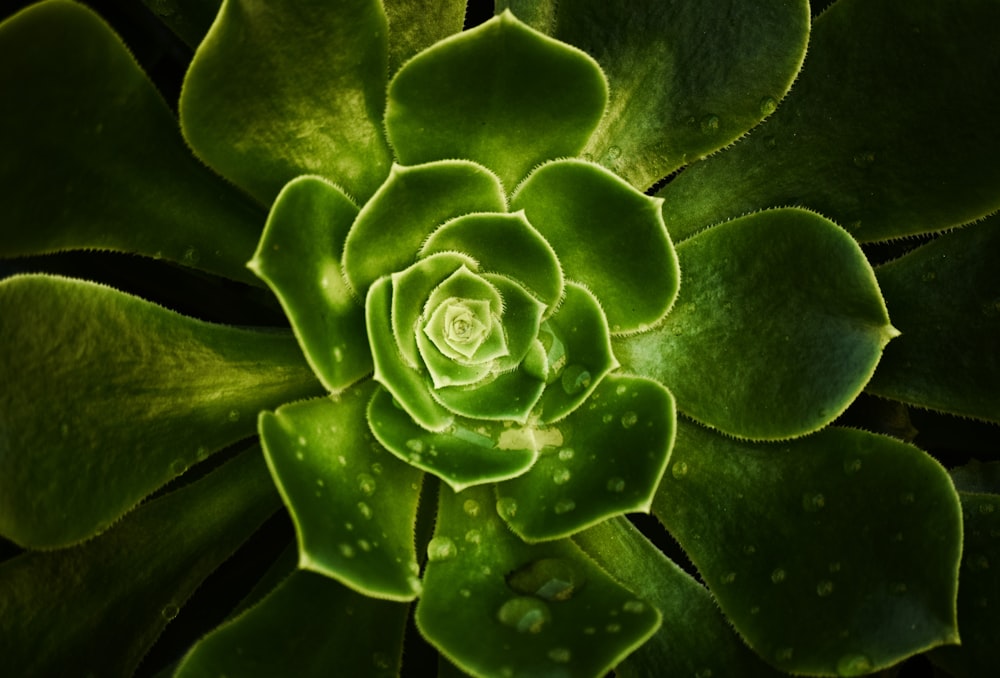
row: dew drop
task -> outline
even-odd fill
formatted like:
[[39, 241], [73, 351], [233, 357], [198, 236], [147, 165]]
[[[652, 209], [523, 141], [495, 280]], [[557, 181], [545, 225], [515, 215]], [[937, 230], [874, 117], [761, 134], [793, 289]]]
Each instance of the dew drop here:
[[722, 577], [722, 582], [725, 584], [731, 584], [735, 582], [736, 578], [736, 572], [729, 572]]
[[374, 652], [372, 656], [372, 663], [377, 669], [384, 670], [389, 670], [392, 666], [392, 661], [387, 653], [381, 652]]
[[420, 454], [424, 452], [426, 448], [425, 444], [422, 440], [416, 439], [408, 439], [405, 444], [408, 449], [415, 453]]
[[821, 580], [816, 587], [816, 592], [818, 596], [822, 597], [826, 597], [832, 594], [834, 589], [834, 585], [832, 581], [828, 580]]
[[624, 491], [626, 484], [625, 480], [619, 477], [613, 477], [608, 480], [606, 487], [609, 491], [618, 493]]
[[562, 485], [568, 482], [571, 478], [571, 472], [566, 467], [559, 467], [552, 472], [552, 479], [555, 484]]
[[233, 409], [229, 411], [227, 417], [230, 422], [235, 422], [239, 421], [241, 415], [238, 410]]
[[575, 455], [575, 451], [571, 448], [565, 448], [560, 450], [558, 454], [558, 458], [563, 461], [568, 461], [572, 459]]
[[183, 263], [187, 265], [194, 265], [198, 263], [200, 259], [200, 255], [197, 250], [193, 247], [188, 247], [185, 251], [183, 255]]
[[178, 459], [171, 462], [170, 467], [170, 473], [175, 476], [184, 473], [187, 468], [187, 464], [182, 460]]
[[480, 530], [472, 529], [465, 533], [465, 541], [471, 544], [475, 545], [479, 545], [482, 539]]
[[479, 503], [472, 499], [467, 499], [463, 504], [463, 509], [465, 513], [469, 516], [474, 518], [479, 515], [480, 509]]
[[471, 592], [468, 588], [463, 588], [459, 590], [459, 594], [464, 598], [470, 598], [471, 596]]
[[339, 347], [334, 347], [333, 352], [334, 358], [337, 363], [342, 363], [344, 359], [343, 348]]
[[622, 384], [621, 384], [617, 386], [615, 391], [617, 396], [622, 396], [626, 394], [628, 389], [626, 385]]
[[805, 493], [802, 498], [802, 506], [805, 511], [810, 512], [817, 512], [821, 510], [825, 507], [825, 496], [821, 493]]
[[720, 123], [719, 116], [712, 114], [702, 117], [700, 124], [701, 131], [706, 134], [715, 134], [719, 129]]
[[622, 149], [616, 145], [612, 145], [608, 150], [607, 155], [609, 159], [613, 161], [619, 159], [622, 155]]
[[505, 625], [513, 628], [522, 633], [539, 633], [551, 620], [551, 613], [546, 603], [536, 598], [528, 596], [521, 596], [507, 600], [499, 609], [497, 613], [498, 620]]
[[839, 660], [837, 666], [837, 672], [839, 676], [847, 677], [851, 677], [863, 675], [871, 673], [873, 667], [870, 659], [863, 655], [858, 654], [856, 655], [846, 655]]
[[298, 436], [297, 441], [298, 445], [302, 447], [306, 446], [307, 442], [307, 439], [303, 436]]
[[504, 519], [511, 519], [515, 517], [518, 509], [517, 501], [511, 497], [502, 497], [497, 501], [496, 506], [497, 511]]
[[760, 100], [759, 107], [761, 115], [766, 116], [771, 115], [777, 108], [777, 102], [772, 96], [765, 96]]
[[563, 389], [567, 394], [572, 395], [580, 392], [589, 387], [592, 381], [592, 374], [581, 365], [573, 364], [565, 368], [560, 378], [561, 384]]
[[743, 550], [745, 554], [749, 556], [755, 554], [756, 552], [756, 548], [754, 545], [750, 544], [751, 545], [746, 545]]
[[364, 502], [358, 502], [357, 507], [360, 514], [366, 519], [371, 519], [373, 515], [373, 512], [369, 505]]
[[301, 451], [296, 451], [295, 455], [297, 460], [301, 461], [304, 460], [304, 453]]
[[372, 496], [376, 490], [376, 483], [374, 479], [371, 475], [364, 473], [357, 475], [359, 487], [362, 493], [368, 496]]
[[787, 574], [785, 570], [781, 568], [777, 568], [771, 572], [771, 581], [776, 584], [785, 581]]
[[915, 496], [913, 492], [905, 492], [900, 495], [900, 503], [904, 505], [909, 505], [915, 503]]
[[863, 152], [856, 153], [853, 158], [853, 162], [856, 167], [863, 169], [870, 167], [876, 161], [875, 153], [872, 151], [861, 151]]
[[645, 611], [645, 605], [643, 602], [636, 600], [626, 602], [623, 606], [623, 610], [630, 613], [635, 614], [639, 614]]
[[172, 620], [177, 617], [179, 611], [179, 607], [173, 603], [169, 603], [163, 607], [161, 611], [161, 615], [164, 619], [168, 621]]
[[349, 559], [355, 557], [355, 552], [354, 547], [347, 543], [340, 543], [338, 548], [342, 556]]
[[617, 623], [610, 623], [606, 625], [605, 630], [609, 633], [618, 633], [621, 629], [621, 625]]
[[926, 282], [933, 282], [936, 278], [936, 273], [933, 271], [928, 271], [923, 273], [920, 277], [921, 281]]
[[364, 539], [358, 539], [357, 543], [359, 547], [362, 551], [367, 552], [371, 551], [372, 547], [371, 543]]
[[556, 503], [554, 510], [555, 513], [560, 515], [568, 513], [574, 510], [576, 507], [575, 501], [568, 499], [563, 499]]
[[381, 463], [376, 462], [370, 465], [370, 469], [374, 475], [380, 475], [383, 471], [383, 467]]
[[984, 503], [979, 504], [978, 510], [980, 514], [987, 515], [992, 514], [995, 510], [994, 504], [984, 502]]
[[677, 461], [679, 462], [674, 462], [671, 466], [671, 473], [675, 479], [680, 479], [686, 476], [688, 472], [688, 466], [686, 462], [682, 461]]
[[453, 541], [449, 537], [436, 536], [429, 541], [427, 548], [428, 559], [433, 562], [438, 562], [450, 560], [457, 555], [457, 549]]
[[638, 417], [636, 413], [632, 411], [627, 411], [622, 415], [621, 420], [621, 425], [627, 429], [632, 427], [638, 422]]
[[841, 563], [839, 561], [835, 561], [828, 564], [828, 569], [830, 573], [836, 573], [840, 571], [842, 567]]
[[534, 596], [550, 601], [564, 601], [570, 599], [586, 582], [586, 575], [572, 562], [559, 558], [544, 558], [530, 563], [509, 574], [506, 579], [506, 583], [511, 589], [520, 594]]
[[571, 659], [572, 655], [569, 649], [562, 647], [550, 649], [547, 654], [550, 660], [557, 663], [568, 663]]
[[602, 417], [602, 422], [606, 424], [610, 424], [613, 419], [614, 418], [612, 414], [604, 414]]

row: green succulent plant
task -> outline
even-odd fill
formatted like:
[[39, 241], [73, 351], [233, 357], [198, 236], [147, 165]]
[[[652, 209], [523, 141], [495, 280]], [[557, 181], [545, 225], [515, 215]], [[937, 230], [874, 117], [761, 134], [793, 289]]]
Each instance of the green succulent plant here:
[[[748, 0], [721, 2], [498, 1], [490, 19], [466, 22], [466, 2], [389, 0], [147, 1], [192, 57], [174, 114], [112, 28], [91, 9], [67, 0], [44, 0], [0, 23], [0, 255], [8, 260], [0, 289], [0, 527], [0, 668], [12, 675], [428, 675], [515, 676], [873, 674], [921, 654], [952, 675], [982, 675], [995, 661], [1000, 485], [994, 453], [1000, 409], [1000, 278], [990, 265], [1000, 252], [997, 106], [999, 4], [991, 0]], [[76, 274], [65, 251], [89, 249], [83, 260], [132, 265], [126, 284], [98, 269]], [[198, 623], [198, 602], [231, 587], [220, 612]], [[961, 452], [939, 460], [914, 443], [943, 448], [910, 419]]]

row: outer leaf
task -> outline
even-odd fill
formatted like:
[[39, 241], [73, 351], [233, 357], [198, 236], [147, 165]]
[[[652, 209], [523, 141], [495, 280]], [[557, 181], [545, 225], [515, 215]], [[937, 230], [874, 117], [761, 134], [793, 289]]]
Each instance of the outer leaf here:
[[366, 424], [367, 404], [376, 385], [370, 381], [344, 392], [343, 396], [291, 404], [278, 409], [276, 413], [261, 413], [260, 433], [270, 469], [295, 523], [299, 544], [299, 566], [336, 579], [365, 595], [392, 600], [412, 600], [419, 592], [414, 536], [421, 472], [395, 459], [373, 440]]
[[318, 392], [319, 387], [294, 342], [285, 333], [249, 331], [196, 321], [101, 285], [47, 276], [19, 276], [0, 282], [0, 373], [4, 386], [0, 395], [0, 533], [21, 544], [42, 549], [71, 544], [100, 532], [145, 496], [217, 449], [253, 434], [258, 410]]
[[389, 25], [389, 72], [393, 73], [406, 61], [420, 51], [429, 47], [434, 43], [462, 30], [466, 11], [466, 0], [436, 0], [432, 3], [425, 0], [382, 0]]
[[80, 4], [55, 0], [33, 5], [0, 25], [0, 148], [1, 222], [0, 255], [6, 257], [91, 248], [131, 252], [173, 261], [252, 284], [259, 284], [243, 265], [255, 246], [262, 220], [259, 210], [199, 163], [186, 147], [166, 106], [119, 39], [103, 21]]
[[516, 534], [531, 542], [568, 536], [610, 517], [636, 511], [649, 512], [654, 493], [666, 468], [672, 445], [676, 418], [673, 399], [668, 391], [656, 382], [627, 376], [611, 375], [604, 379], [588, 401], [588, 406], [577, 410], [557, 425], [563, 440], [562, 445], [545, 451], [527, 473], [498, 487], [503, 516]]
[[849, 405], [870, 377], [886, 343], [899, 333], [891, 326], [872, 271], [862, 252], [846, 232], [819, 216], [801, 209], [782, 209], [756, 214], [709, 229], [677, 247], [685, 277], [678, 302], [663, 324], [653, 332], [616, 342], [614, 350], [626, 369], [658, 379], [675, 393], [680, 411], [705, 424], [736, 436], [760, 439], [788, 438], [814, 431], [829, 423]]
[[214, 678], [221, 675], [269, 678], [280, 675], [311, 677], [346, 675], [387, 678], [398, 675], [408, 606], [363, 596], [323, 576], [301, 570], [294, 573], [260, 603], [233, 621], [215, 630], [191, 649], [179, 667], [175, 678]]
[[564, 676], [600, 676], [651, 635], [660, 624], [660, 614], [619, 586], [568, 540], [530, 546], [513, 536], [493, 510], [490, 490], [475, 487], [457, 495], [442, 488], [438, 525], [428, 548], [425, 591], [417, 605], [416, 622], [421, 632], [451, 661], [473, 675]]
[[1000, 207], [1000, 136], [995, 133], [995, 112], [1000, 106], [1000, 90], [994, 86], [1000, 55], [992, 46], [1000, 39], [1000, 4], [986, 0], [846, 0], [835, 3], [817, 19], [809, 46], [809, 55], [795, 87], [775, 115], [743, 142], [681, 175], [660, 193], [670, 207], [664, 213], [671, 235], [679, 241], [707, 225], [757, 209], [794, 203], [813, 208], [843, 224], [861, 241], [874, 241], [945, 229], [980, 218]]
[[363, 305], [346, 281], [340, 263], [344, 240], [359, 209], [338, 189], [319, 177], [301, 177], [290, 182], [279, 195], [270, 213], [265, 230], [253, 259], [247, 265], [271, 287], [281, 302], [310, 366], [327, 389], [336, 392], [359, 380], [373, 369], [365, 326]]
[[406, 463], [434, 474], [446, 482], [457, 492], [471, 485], [504, 480], [521, 474], [533, 464], [542, 445], [551, 444], [553, 432], [547, 429], [516, 429], [497, 422], [458, 419], [444, 431], [436, 433], [422, 428], [394, 403], [390, 392], [380, 388], [374, 395], [368, 408], [368, 419], [373, 433], [380, 443]]
[[317, 174], [332, 179], [360, 200], [370, 197], [389, 170], [390, 156], [380, 125], [385, 102], [387, 23], [380, 3], [375, 0], [346, 0], [333, 4], [319, 0], [278, 0], [264, 3], [253, 0], [224, 0], [219, 16], [198, 49], [186, 77], [180, 103], [181, 122], [185, 136], [200, 159], [268, 205], [286, 182], [303, 173]]
[[624, 518], [613, 518], [574, 535], [573, 540], [604, 569], [658, 609], [663, 617], [663, 624], [655, 635], [615, 668], [616, 675], [624, 678], [633, 677], [687, 675], [709, 678], [713, 676], [783, 676], [767, 665], [741, 642], [707, 590], [672, 562]]
[[585, 149], [585, 155], [613, 170], [644, 190], [677, 168], [729, 144], [775, 110], [778, 101], [786, 94], [803, 61], [809, 34], [809, 3], [805, 0], [728, 0], [721, 2], [640, 2], [618, 3], [594, 0], [542, 3], [532, 0], [513, 0], [503, 3], [517, 12], [549, 3], [553, 16], [548, 33], [584, 50], [599, 61], [609, 80], [611, 97], [606, 115]]
[[423, 243], [436, 228], [450, 219], [473, 212], [503, 212], [506, 208], [506, 201], [497, 177], [485, 168], [467, 161], [453, 160], [413, 167], [393, 166], [388, 177], [376, 194], [363, 208], [345, 243], [343, 265], [350, 284], [362, 296], [380, 276], [400, 271], [413, 264]]
[[468, 31], [439, 42], [407, 63], [390, 82], [385, 129], [400, 161], [410, 164], [450, 158], [469, 158], [495, 171], [509, 192], [534, 166], [546, 159], [578, 154], [600, 118], [607, 100], [607, 85], [598, 65], [580, 51], [535, 32], [508, 12]]
[[904, 335], [889, 347], [868, 389], [873, 393], [917, 405], [1000, 423], [1000, 293], [1000, 280], [995, 265], [1000, 258], [1000, 217], [992, 217], [985, 221], [945, 235], [876, 270], [894, 321]]
[[546, 164], [534, 171], [512, 196], [512, 209], [524, 209], [529, 220], [545, 237], [557, 253], [566, 276], [589, 287], [601, 302], [613, 331], [626, 333], [645, 330], [664, 316], [676, 297], [679, 281], [677, 258], [660, 214], [660, 202], [639, 192], [611, 173], [591, 163], [575, 160], [562, 160]]
[[205, 477], [181, 489], [147, 503], [104, 534], [82, 545], [49, 553], [28, 553], [0, 564], [0, 632], [4, 640], [0, 669], [7, 676], [65, 675], [68, 670], [83, 675], [130, 675], [152, 644], [198, 585], [281, 505], [256, 446]]
[[958, 642], [955, 603], [962, 530], [957, 497], [948, 476], [934, 459], [906, 443], [860, 431], [830, 428], [806, 438], [778, 445], [736, 441], [681, 421], [669, 471], [654, 501], [654, 511], [694, 561], [726, 616], [757, 653], [784, 671], [814, 675], [859, 675], [869, 673], [934, 646]]

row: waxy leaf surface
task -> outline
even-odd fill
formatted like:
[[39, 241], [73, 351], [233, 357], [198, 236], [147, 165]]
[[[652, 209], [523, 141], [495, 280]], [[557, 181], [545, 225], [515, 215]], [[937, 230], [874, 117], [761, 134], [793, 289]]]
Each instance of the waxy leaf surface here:
[[195, 320], [98, 284], [63, 278], [31, 275], [13, 277], [0, 283], [0, 370], [4, 384], [0, 399], [0, 532], [19, 544], [39, 548], [71, 545], [103, 530], [150, 493], [218, 449], [254, 434], [257, 413], [262, 409], [316, 393], [321, 390], [291, 337], [283, 332], [238, 329]]
[[785, 209], [762, 212], [714, 227], [678, 245], [677, 251], [684, 276], [678, 299], [665, 321], [652, 332], [615, 341], [615, 352], [626, 370], [661, 380], [674, 394], [680, 411], [705, 424], [734, 436], [761, 439], [788, 438], [812, 432], [829, 423], [850, 404], [873, 373], [884, 345], [897, 333], [890, 324], [872, 269], [860, 249], [847, 233], [822, 217], [800, 209]]
[[244, 266], [259, 236], [262, 213], [257, 207], [194, 159], [178, 133], [176, 120], [120, 40], [102, 20], [82, 5], [59, 0], [36, 4], [0, 25], [0, 184], [4, 191], [0, 206], [3, 235], [0, 239], [0, 258], [78, 249], [106, 249], [162, 258], [244, 282], [259, 284]]
[[867, 391], [918, 406], [1000, 423], [1000, 280], [995, 263], [1000, 260], [1000, 216], [943, 235], [896, 260], [877, 268], [876, 272], [894, 323], [903, 335], [889, 345]]
[[267, 205], [272, 201], [286, 182], [301, 174], [318, 174], [335, 182], [355, 198], [363, 201], [372, 195], [389, 170], [391, 158], [383, 136], [381, 121], [385, 103], [387, 22], [380, 2], [376, 0], [346, 0], [333, 4], [319, 0], [278, 0], [264, 3], [251, 0], [226, 0], [187, 72], [180, 102], [181, 121], [185, 137], [202, 161]]
[[681, 420], [668, 472], [654, 500], [654, 512], [688, 553], [728, 619], [761, 657], [784, 671], [815, 675], [863, 675], [891, 665], [906, 657], [938, 645], [959, 642], [956, 615], [957, 577], [962, 531], [958, 498], [944, 469], [921, 450], [891, 438], [854, 430], [830, 428], [805, 438], [780, 444], [736, 441]]
[[372, 439], [366, 421], [368, 402], [376, 385], [369, 380], [338, 396], [284, 405], [274, 413], [263, 412], [259, 421], [262, 441], [271, 471], [295, 523], [299, 543], [300, 567], [326, 575], [365, 595], [392, 600], [411, 600], [419, 591], [413, 531], [422, 472], [397, 460]]
[[690, 168], [658, 194], [667, 199], [664, 216], [672, 236], [679, 241], [706, 226], [762, 208], [793, 204], [816, 210], [846, 227], [858, 239], [866, 242], [944, 230], [982, 217], [1000, 207], [1000, 135], [996, 134], [995, 113], [1000, 107], [1000, 89], [995, 86], [1000, 54], [994, 47], [1000, 37], [1000, 4], [985, 0], [839, 0], [816, 20], [803, 70], [790, 94], [771, 118], [728, 151]]
[[4, 639], [4, 650], [0, 655], [0, 670], [5, 676], [64, 675], [69, 671], [86, 675], [131, 675], [150, 647], [197, 587], [281, 505], [259, 450], [255, 446], [198, 481], [147, 503], [102, 535], [82, 545], [56, 551], [27, 553], [0, 564], [0, 631]]
[[660, 613], [615, 582], [568, 539], [530, 546], [511, 534], [494, 509], [493, 493], [487, 488], [471, 488], [457, 495], [442, 487], [436, 532], [429, 544], [423, 594], [416, 606], [416, 626], [445, 657], [473, 675], [600, 676], [653, 633], [660, 623]]

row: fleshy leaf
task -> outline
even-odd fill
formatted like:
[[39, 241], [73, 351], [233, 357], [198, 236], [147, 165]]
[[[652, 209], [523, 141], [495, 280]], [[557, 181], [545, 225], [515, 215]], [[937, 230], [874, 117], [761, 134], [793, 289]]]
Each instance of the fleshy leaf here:
[[563, 291], [563, 276], [555, 251], [526, 219], [523, 213], [512, 214], [473, 214], [450, 221], [431, 234], [421, 249], [420, 256], [424, 257], [436, 252], [456, 251], [468, 255], [479, 263], [481, 270], [506, 275], [527, 287], [547, 306], [554, 307], [561, 298]]
[[1000, 423], [1000, 280], [995, 265], [1000, 258], [1000, 217], [994, 216], [983, 222], [946, 234], [898, 259], [875, 269], [894, 322], [903, 335], [889, 346], [867, 390], [877, 395], [951, 413]]
[[606, 115], [585, 149], [585, 154], [616, 172], [644, 190], [677, 168], [729, 144], [774, 111], [800, 69], [809, 36], [809, 3], [805, 0], [726, 0], [722, 2], [670, 2], [614, 3], [603, 0], [577, 0], [571, 4], [540, 3], [535, 0], [512, 0], [496, 4], [510, 7], [517, 13], [526, 8], [539, 13], [537, 5], [551, 4], [548, 34], [583, 49], [598, 60], [609, 80], [611, 96]]
[[195, 160], [178, 133], [176, 120], [115, 33], [93, 12], [80, 4], [56, 0], [35, 4], [0, 25], [0, 143], [0, 182], [2, 186], [0, 256], [11, 257], [76, 249], [107, 249], [165, 259], [251, 284], [260, 284], [242, 265], [254, 250], [263, 217], [258, 208]]
[[541, 396], [546, 382], [522, 366], [501, 374], [490, 380], [471, 387], [450, 386], [436, 389], [431, 392], [432, 397], [458, 416], [497, 421], [502, 420], [515, 421], [522, 424], [526, 423], [529, 415]]
[[338, 396], [285, 405], [273, 413], [261, 413], [260, 423], [262, 442], [271, 470], [295, 524], [299, 543], [299, 567], [329, 576], [365, 595], [392, 600], [412, 600], [419, 592], [413, 532], [422, 473], [388, 454], [372, 437], [367, 425], [367, 405], [376, 385], [368, 380]]
[[665, 470], [673, 441], [675, 422], [674, 402], [669, 392], [655, 381], [627, 376], [609, 375], [588, 399], [588, 405], [577, 410], [555, 427], [562, 433], [563, 445], [544, 452], [527, 473], [497, 487], [503, 516], [516, 534], [531, 542], [568, 536], [610, 517], [636, 511], [648, 512], [656, 489]]
[[1000, 24], [1000, 5], [979, 0], [955, 0], [951, 2], [900, 2], [896, 0], [851, 0], [836, 2], [815, 21], [805, 65], [792, 91], [773, 116], [733, 148], [687, 170], [660, 193], [666, 200], [664, 214], [670, 233], [678, 242], [704, 227], [761, 208], [794, 204], [817, 210], [845, 226], [858, 239], [866, 242], [944, 230], [982, 217], [1000, 207], [1000, 135], [995, 134], [995, 111], [1000, 109], [1000, 89], [994, 86], [1000, 63], [1000, 52], [994, 49]]
[[621, 517], [604, 521], [573, 536], [573, 540], [606, 571], [660, 611], [664, 622], [655, 635], [615, 668], [615, 675], [624, 678], [644, 678], [650, 676], [694, 675], [707, 678], [713, 676], [775, 676], [784, 675], [772, 669], [748, 649], [735, 633], [707, 590], [667, 558], [626, 519]]
[[359, 209], [338, 189], [319, 177], [300, 177], [287, 184], [276, 200], [254, 257], [247, 265], [271, 287], [281, 302], [308, 362], [324, 386], [333, 393], [342, 390], [372, 371], [372, 362], [366, 334], [363, 305], [347, 284], [340, 266], [343, 242]]
[[816, 675], [860, 675], [870, 673], [938, 645], [958, 642], [955, 604], [962, 531], [958, 498], [944, 469], [921, 450], [891, 438], [855, 430], [829, 428], [806, 438], [779, 444], [736, 441], [681, 420], [669, 469], [654, 501], [654, 512], [688, 553], [728, 619], [759, 655], [785, 672]]
[[248, 0], [226, 0], [187, 72], [180, 102], [180, 116], [185, 137], [202, 161], [267, 205], [287, 182], [300, 174], [316, 174], [331, 179], [361, 201], [371, 196], [389, 171], [391, 158], [380, 126], [385, 103], [388, 28], [381, 3], [375, 0], [343, 0], [334, 4], [320, 0], [273, 0], [264, 4]]
[[442, 487], [438, 522], [435, 534], [429, 545], [424, 594], [417, 603], [416, 622], [421, 632], [449, 660], [473, 675], [576, 676], [601, 676], [653, 633], [660, 623], [660, 614], [611, 579], [569, 540], [527, 545], [510, 533], [495, 511], [489, 488], [472, 488], [457, 495]]
[[548, 163], [533, 171], [512, 197], [512, 209], [525, 211], [528, 219], [554, 248], [567, 278], [585, 284], [600, 300], [613, 331], [625, 333], [644, 330], [661, 319], [676, 298], [679, 280], [677, 258], [663, 222], [659, 200], [644, 195], [607, 170], [588, 162], [576, 160], [561, 160]]
[[467, 161], [450, 160], [413, 167], [393, 166], [389, 176], [373, 198], [365, 204], [344, 245], [344, 269], [351, 285], [362, 297], [375, 279], [404, 269], [414, 263], [422, 244], [437, 227], [450, 219], [473, 212], [502, 212], [506, 210], [506, 199], [496, 176], [483, 167]]
[[599, 66], [583, 52], [535, 32], [508, 12], [477, 27], [441, 41], [407, 62], [390, 82], [385, 121], [388, 137], [401, 163], [413, 164], [450, 158], [469, 158], [496, 172], [508, 192], [536, 165], [550, 158], [577, 155], [599, 121], [607, 100], [607, 85]]
[[224, 675], [269, 678], [282, 675], [306, 678], [335, 675], [367, 676], [385, 678], [398, 675], [408, 605], [363, 596], [321, 575], [301, 570], [295, 572], [256, 606], [233, 621], [218, 628], [191, 649], [174, 675], [178, 678], [213, 678]]
[[0, 632], [4, 640], [4, 650], [0, 655], [0, 673], [12, 676], [65, 675], [67, 671], [84, 675], [130, 676], [155, 640], [197, 587], [281, 505], [257, 446], [190, 485], [150, 501], [103, 534], [82, 545], [51, 552], [30, 552], [0, 564]]
[[388, 19], [389, 29], [389, 73], [393, 73], [404, 63], [418, 52], [429, 47], [436, 42], [462, 30], [467, 7], [467, 0], [434, 0], [433, 11], [429, 11], [426, 3], [412, 0], [383, 0], [384, 9]]
[[586, 400], [607, 374], [619, 365], [612, 350], [607, 322], [597, 300], [585, 287], [570, 282], [566, 286], [566, 297], [556, 314], [543, 326], [539, 336], [546, 351], [549, 385], [542, 397], [540, 412], [545, 422], [551, 423], [564, 417]]
[[284, 333], [251, 331], [196, 321], [104, 286], [53, 276], [15, 276], [0, 283], [0, 373], [5, 376], [0, 396], [0, 533], [20, 544], [41, 549], [72, 544], [100, 532], [147, 495], [216, 450], [253, 434], [258, 410], [322, 391], [290, 335]]
[[511, 428], [500, 422], [479, 421], [457, 418], [453, 424], [442, 432], [431, 432], [415, 423], [407, 413], [394, 404], [391, 395], [384, 389], [379, 389], [372, 398], [368, 411], [368, 420], [376, 439], [391, 452], [408, 464], [432, 473], [446, 482], [457, 492], [473, 485], [504, 480], [520, 475], [534, 463], [541, 447], [551, 441], [553, 432], [544, 429], [540, 430]]
[[510, 369], [523, 362], [537, 337], [546, 307], [529, 293], [518, 283], [504, 276], [486, 273], [483, 277], [494, 285], [500, 292], [504, 302], [502, 324], [506, 339], [507, 355], [497, 358], [497, 370], [502, 371]]
[[662, 325], [652, 332], [615, 342], [615, 353], [627, 370], [657, 379], [673, 391], [680, 411], [709, 426], [738, 437], [769, 439], [793, 437], [815, 431], [833, 420], [851, 403], [871, 376], [886, 343], [899, 333], [891, 326], [872, 270], [858, 246], [845, 231], [816, 214], [800, 209], [782, 209], [758, 213], [711, 228], [677, 246], [677, 251], [685, 276], [676, 305]]

